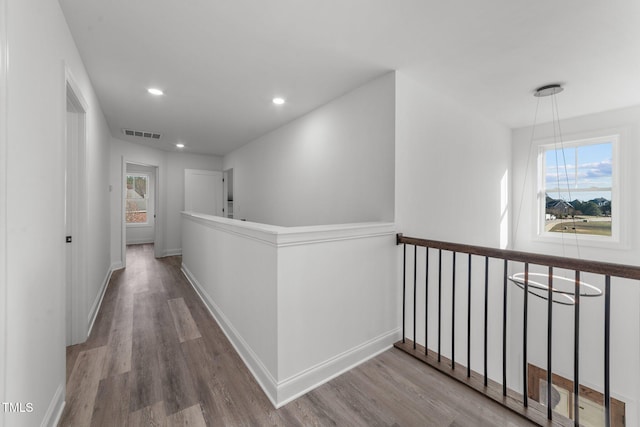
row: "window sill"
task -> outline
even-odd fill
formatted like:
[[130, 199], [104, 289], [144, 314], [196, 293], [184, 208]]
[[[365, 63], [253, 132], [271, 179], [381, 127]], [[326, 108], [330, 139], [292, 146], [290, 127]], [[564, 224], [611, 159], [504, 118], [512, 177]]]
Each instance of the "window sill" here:
[[628, 242], [622, 240], [618, 237], [612, 236], [611, 237], [590, 235], [578, 235], [576, 240], [576, 235], [571, 234], [553, 233], [545, 232], [534, 237], [534, 241], [542, 243], [547, 243], [559, 245], [567, 245], [576, 246], [576, 242], [579, 247], [583, 247], [603, 249], [622, 250], [630, 249]]

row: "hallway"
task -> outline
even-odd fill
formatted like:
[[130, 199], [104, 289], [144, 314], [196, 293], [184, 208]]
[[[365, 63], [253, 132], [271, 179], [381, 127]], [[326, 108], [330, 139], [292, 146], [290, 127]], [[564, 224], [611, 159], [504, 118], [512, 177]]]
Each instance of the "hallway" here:
[[66, 404], [60, 426], [116, 426], [311, 425], [496, 426], [530, 425], [527, 421], [396, 349], [392, 349], [323, 385], [277, 410], [272, 405], [180, 271], [181, 257], [154, 258], [153, 245], [134, 245], [127, 248], [127, 269], [114, 272], [91, 335], [86, 343], [67, 348], [67, 393]]

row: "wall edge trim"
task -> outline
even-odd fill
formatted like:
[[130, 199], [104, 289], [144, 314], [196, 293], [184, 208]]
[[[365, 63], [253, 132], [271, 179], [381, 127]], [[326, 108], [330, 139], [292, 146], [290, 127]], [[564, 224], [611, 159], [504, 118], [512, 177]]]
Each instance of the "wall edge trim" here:
[[89, 313], [88, 322], [87, 339], [90, 335], [93, 327], [102, 304], [105, 293], [110, 281], [112, 274], [115, 270], [119, 269], [118, 266], [121, 263], [114, 263], [110, 266], [101, 286], [101, 289], [93, 303]]
[[401, 339], [401, 328], [395, 328], [366, 342], [360, 344], [342, 353], [290, 377], [278, 383], [278, 397], [277, 408], [281, 407], [314, 389], [388, 350], [393, 347], [393, 343]]
[[52, 427], [57, 426], [61, 418], [65, 405], [65, 383], [60, 383], [51, 401], [41, 424], [41, 427]]
[[182, 255], [182, 248], [175, 248], [173, 249], [167, 249], [163, 251], [163, 255], [164, 257], [171, 256], [177, 256]]

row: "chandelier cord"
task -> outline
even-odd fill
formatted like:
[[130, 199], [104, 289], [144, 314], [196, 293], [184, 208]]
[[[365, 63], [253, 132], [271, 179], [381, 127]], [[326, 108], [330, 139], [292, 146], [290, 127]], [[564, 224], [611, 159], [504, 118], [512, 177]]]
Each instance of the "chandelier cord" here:
[[[558, 197], [560, 201], [572, 209], [573, 232], [576, 246], [577, 258], [580, 259], [579, 239], [577, 235], [575, 213], [575, 207], [561, 197], [559, 150], [562, 154], [562, 160], [564, 167], [564, 174], [569, 200], [572, 197], [561, 125], [557, 99], [555, 95], [564, 89], [558, 84], [541, 87], [533, 94], [538, 98], [530, 137], [528, 154], [522, 186], [522, 190], [513, 234], [514, 240], [518, 235], [519, 223], [521, 218], [529, 173], [539, 109], [540, 97], [546, 97], [551, 95], [551, 102], [553, 142], [555, 161], [555, 171]], [[507, 278], [526, 292], [531, 293], [538, 298], [547, 299], [551, 298], [552, 302], [564, 305], [575, 305], [575, 299], [571, 296], [580, 291], [580, 296], [598, 297], [602, 295], [602, 291], [595, 287], [581, 280], [575, 283], [581, 289], [570, 292], [552, 287], [552, 277], [562, 281], [574, 282], [570, 279], [549, 273], [547, 284], [529, 280], [526, 272], [513, 274]], [[561, 216], [560, 220], [562, 249], [563, 256], [565, 256], [565, 243], [563, 222], [565, 218]], [[546, 190], [543, 195], [537, 190], [537, 203], [544, 203], [544, 211], [546, 215]], [[546, 168], [546, 158], [539, 159], [542, 163], [545, 176], [539, 178], [546, 182], [546, 177], [548, 172]], [[575, 176], [577, 189], [578, 159], [576, 148], [575, 163]], [[546, 296], [548, 291], [553, 293], [553, 297]], [[565, 297], [569, 302], [559, 299]], [[539, 294], [542, 290], [546, 294]], [[530, 286], [526, 287], [527, 281]], [[541, 227], [539, 222], [537, 227]], [[547, 275], [537, 274], [541, 276]]]
[[[565, 150], [562, 134], [556, 94], [552, 94], [552, 109], [554, 116], [554, 120], [556, 123], [554, 126], [554, 140], [556, 137], [556, 125], [557, 127], [557, 136], [559, 140], [563, 161], [565, 178], [569, 202], [568, 200], [569, 205], [572, 201], [571, 188], [569, 180]], [[572, 216], [573, 234], [574, 235], [577, 258], [580, 259], [580, 249], [575, 217], [575, 211]], [[556, 166], [558, 189], [560, 188], [560, 182], [559, 177], [557, 155], [557, 142], [556, 144]], [[563, 255], [565, 255], [564, 232], [561, 233], [562, 239], [562, 245]], [[578, 165], [576, 155], [576, 160], [575, 169], [577, 174]]]
[[[556, 184], [558, 191], [558, 198], [564, 202], [567, 202], [562, 199], [560, 188], [560, 165], [558, 155], [559, 148], [558, 145], [558, 139], [556, 129], [556, 105], [554, 101], [555, 99], [555, 95], [551, 95], [552, 121], [553, 137], [554, 145], [554, 149], [556, 176]], [[564, 218], [560, 218], [561, 235], [561, 239], [562, 255], [566, 256], [565, 250], [564, 237]], [[566, 162], [564, 154], [564, 149], [562, 146], [562, 152], [565, 174], [566, 176]], [[562, 145], [562, 141], [560, 141], [561, 147]], [[545, 202], [546, 200], [546, 193], [545, 195]]]

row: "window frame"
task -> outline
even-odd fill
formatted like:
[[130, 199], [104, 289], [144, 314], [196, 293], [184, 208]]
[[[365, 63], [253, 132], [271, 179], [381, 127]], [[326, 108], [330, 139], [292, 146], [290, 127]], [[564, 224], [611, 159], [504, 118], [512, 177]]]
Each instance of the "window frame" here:
[[127, 172], [125, 178], [125, 195], [128, 190], [127, 186], [127, 182], [129, 177], [134, 177], [134, 179], [140, 177], [146, 178], [146, 190], [144, 199], [146, 202], [146, 212], [147, 214], [145, 222], [128, 222], [126, 219], [127, 212], [126, 205], [127, 201], [132, 199], [125, 197], [125, 225], [128, 227], [137, 227], [148, 226], [150, 225], [149, 216], [149, 200], [150, 174], [142, 172]]
[[546, 184], [545, 179], [546, 175], [545, 154], [548, 150], [560, 148], [560, 144], [549, 138], [537, 141], [538, 154], [536, 164], [537, 180], [535, 188], [536, 212], [534, 216], [535, 226], [534, 240], [544, 242], [562, 244], [572, 242], [584, 246], [602, 248], [623, 248], [628, 246], [628, 242], [624, 240], [627, 218], [622, 214], [627, 203], [626, 191], [621, 188], [620, 179], [623, 174], [625, 167], [621, 153], [625, 137], [623, 129], [608, 129], [610, 130], [587, 134], [568, 136], [562, 143], [563, 148], [573, 148], [588, 145], [593, 145], [611, 142], [612, 146], [612, 172], [611, 195], [612, 210], [611, 214], [612, 226], [612, 236], [603, 236], [584, 234], [571, 234], [567, 237], [564, 233], [545, 232], [546, 194]]

